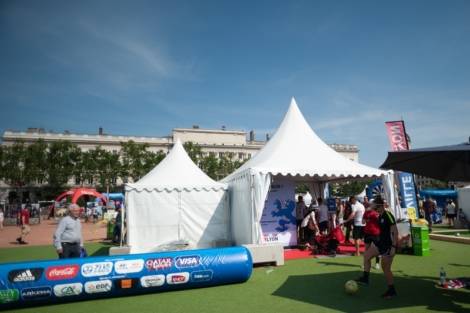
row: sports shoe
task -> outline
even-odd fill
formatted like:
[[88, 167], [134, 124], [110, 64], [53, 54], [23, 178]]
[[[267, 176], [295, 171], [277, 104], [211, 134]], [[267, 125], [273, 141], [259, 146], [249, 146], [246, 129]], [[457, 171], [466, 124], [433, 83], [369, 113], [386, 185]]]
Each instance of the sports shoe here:
[[375, 264], [375, 269], [378, 270], [380, 270], [380, 264], [378, 263]]
[[382, 298], [386, 299], [390, 299], [396, 296], [397, 296], [396, 290], [394, 289], [388, 289], [383, 295], [382, 293]]
[[360, 277], [354, 280], [358, 283], [364, 285], [369, 285], [369, 280], [363, 276]]

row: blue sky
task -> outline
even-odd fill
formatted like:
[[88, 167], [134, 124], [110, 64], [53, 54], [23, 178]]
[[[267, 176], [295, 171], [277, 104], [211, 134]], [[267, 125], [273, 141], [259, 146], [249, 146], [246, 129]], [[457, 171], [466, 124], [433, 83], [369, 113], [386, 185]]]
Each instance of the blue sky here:
[[194, 123], [206, 128], [219, 128], [224, 124], [229, 129], [255, 130], [259, 139], [278, 126], [293, 95], [313, 129], [327, 142], [359, 144], [361, 162], [374, 166], [382, 164], [389, 147], [383, 121], [404, 118], [414, 148], [465, 142], [470, 134], [470, 1], [121, 1], [0, 1], [0, 133], [7, 129], [23, 130], [29, 127], [42, 127], [56, 131], [68, 130], [80, 133], [96, 133], [100, 125], [109, 133], [151, 136], [168, 135], [173, 127], [191, 127]]

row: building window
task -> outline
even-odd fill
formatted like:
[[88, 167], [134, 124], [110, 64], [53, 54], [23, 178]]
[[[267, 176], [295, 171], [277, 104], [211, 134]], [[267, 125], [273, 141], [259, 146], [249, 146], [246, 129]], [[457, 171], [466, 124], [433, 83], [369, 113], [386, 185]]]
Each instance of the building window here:
[[80, 185], [80, 181], [81, 182], [79, 177], [75, 177], [75, 185]]
[[88, 184], [91, 185], [93, 184], [93, 177], [91, 177], [87, 179]]
[[209, 156], [214, 157], [215, 156], [215, 152], [209, 152]]
[[219, 154], [219, 158], [223, 158], [224, 157], [224, 153], [223, 152], [219, 152], [218, 156]]
[[238, 153], [238, 159], [244, 159], [245, 155], [244, 153]]
[[248, 153], [248, 159], [251, 158], [251, 153]]

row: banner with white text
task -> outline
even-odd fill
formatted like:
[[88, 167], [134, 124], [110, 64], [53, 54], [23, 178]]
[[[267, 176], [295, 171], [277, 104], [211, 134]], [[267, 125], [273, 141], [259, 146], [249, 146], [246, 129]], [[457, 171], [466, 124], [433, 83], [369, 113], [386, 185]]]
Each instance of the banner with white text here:
[[[410, 208], [415, 208], [417, 216], [418, 214], [418, 202], [416, 196], [414, 179], [412, 174], [404, 172], [397, 172], [397, 176], [399, 183], [400, 197], [401, 203], [401, 207], [405, 209]], [[405, 128], [404, 121], [390, 121], [385, 123], [390, 144], [392, 151], [400, 151], [409, 150], [409, 146], [408, 141], [406, 134]]]

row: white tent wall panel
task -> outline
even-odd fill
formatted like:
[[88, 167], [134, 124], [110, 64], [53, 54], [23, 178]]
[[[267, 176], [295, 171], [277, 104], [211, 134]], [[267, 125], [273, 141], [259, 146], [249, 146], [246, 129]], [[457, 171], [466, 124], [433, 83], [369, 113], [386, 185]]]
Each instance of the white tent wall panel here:
[[253, 243], [253, 237], [254, 235], [252, 226], [253, 224], [253, 205], [252, 201], [251, 178], [249, 172], [247, 172], [234, 179], [229, 183], [230, 199], [230, 204], [231, 210], [230, 221], [232, 240], [236, 245], [249, 244]]
[[230, 239], [229, 211], [228, 200], [228, 194], [226, 190], [214, 190], [207, 192], [202, 192], [195, 190], [181, 193], [181, 222], [180, 220], [181, 230], [180, 239], [189, 241], [191, 247], [204, 248], [213, 247], [216, 241], [226, 241]]
[[179, 192], [175, 191], [153, 192], [132, 190], [127, 192], [128, 239], [128, 243], [131, 248], [131, 253], [141, 253], [150, 251], [159, 245], [173, 241], [178, 239], [180, 214], [179, 209]]

